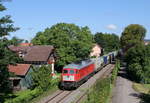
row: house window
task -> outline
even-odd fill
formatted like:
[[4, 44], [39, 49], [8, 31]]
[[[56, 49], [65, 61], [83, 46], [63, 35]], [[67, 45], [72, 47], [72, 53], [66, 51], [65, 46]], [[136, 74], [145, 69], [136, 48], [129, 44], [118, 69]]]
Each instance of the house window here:
[[13, 86], [15, 87], [19, 86], [20, 80], [21, 79], [15, 79], [17, 80], [13, 80]]

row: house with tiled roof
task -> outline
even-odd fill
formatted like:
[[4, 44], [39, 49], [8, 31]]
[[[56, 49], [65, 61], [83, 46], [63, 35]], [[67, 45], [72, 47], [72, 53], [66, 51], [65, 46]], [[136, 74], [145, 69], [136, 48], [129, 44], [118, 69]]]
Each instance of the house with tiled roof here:
[[40, 65], [41, 63], [41, 65], [43, 64], [47, 64], [53, 61], [55, 55], [54, 52], [54, 47], [49, 45], [42, 45], [38, 46], [9, 46], [9, 49], [15, 52], [21, 57], [23, 58], [24, 62], [24, 63], [31, 64], [35, 64]]
[[[21, 88], [26, 88], [24, 87], [28, 88], [28, 82], [27, 85], [24, 85], [26, 78], [26, 73], [29, 73], [26, 71], [30, 68], [27, 67], [30, 65], [37, 67], [40, 67], [42, 65], [51, 65], [51, 68], [49, 69], [52, 69], [52, 74], [54, 74], [54, 68], [55, 58], [54, 47], [50, 45], [39, 45], [37, 46], [9, 46], [9, 49], [14, 52], [18, 54], [18, 56], [22, 58], [23, 60], [22, 64], [19, 64], [15, 66], [9, 66], [9, 70], [10, 72], [14, 72], [14, 73], [17, 77], [16, 79], [12, 78], [13, 79], [14, 79], [16, 85], [16, 81], [18, 81]], [[14, 85], [12, 86], [17, 86], [15, 85]], [[22, 75], [23, 73], [23, 77]], [[27, 76], [28, 78], [28, 75]]]
[[101, 46], [97, 44], [93, 44], [92, 50], [90, 54], [90, 57], [94, 57], [93, 56], [97, 57], [101, 56], [102, 52], [102, 47]]
[[11, 84], [13, 88], [13, 90], [15, 90], [26, 89], [30, 87], [32, 83], [31, 78], [30, 72], [31, 73], [32, 72], [32, 68], [31, 64], [18, 64], [14, 65], [8, 65], [8, 71], [14, 75], [9, 78], [11, 80]]
[[19, 56], [23, 58], [24, 62], [22, 63], [27, 64], [42, 65], [44, 65], [51, 64], [55, 62], [55, 54], [54, 47], [50, 45], [39, 45], [41, 46], [37, 45], [39, 46], [9, 46], [9, 49], [14, 52], [16, 52]]

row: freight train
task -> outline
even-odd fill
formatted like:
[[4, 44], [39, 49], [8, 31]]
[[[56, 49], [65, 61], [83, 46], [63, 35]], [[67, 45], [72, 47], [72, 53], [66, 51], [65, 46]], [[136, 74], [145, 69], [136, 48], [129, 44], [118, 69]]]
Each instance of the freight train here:
[[114, 52], [108, 53], [108, 54], [97, 58], [93, 58], [86, 60], [81, 61], [76, 63], [69, 64], [65, 66], [64, 67], [62, 70], [61, 80], [60, 87], [61, 85], [61, 89], [67, 89], [76, 88], [78, 87], [85, 82], [92, 76], [97, 72], [99, 71], [105, 66], [115, 60], [115, 58], [117, 54], [117, 53], [115, 50]]

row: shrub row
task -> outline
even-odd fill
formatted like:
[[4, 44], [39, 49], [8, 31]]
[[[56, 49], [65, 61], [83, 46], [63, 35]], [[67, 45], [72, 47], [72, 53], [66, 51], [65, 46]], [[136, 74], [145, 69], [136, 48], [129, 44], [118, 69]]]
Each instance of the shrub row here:
[[120, 61], [118, 59], [116, 62], [115, 68], [113, 70], [111, 77], [111, 82], [113, 85], [117, 77], [118, 72], [120, 68]]
[[118, 72], [118, 71], [120, 67], [120, 63], [121, 62], [117, 61], [114, 70], [113, 68], [112, 76], [110, 77], [105, 78], [97, 80], [96, 84], [91, 88], [92, 89], [88, 91], [87, 99], [88, 100], [84, 102], [86, 103], [106, 103], [108, 100], [111, 90], [111, 86], [114, 82], [116, 79]]

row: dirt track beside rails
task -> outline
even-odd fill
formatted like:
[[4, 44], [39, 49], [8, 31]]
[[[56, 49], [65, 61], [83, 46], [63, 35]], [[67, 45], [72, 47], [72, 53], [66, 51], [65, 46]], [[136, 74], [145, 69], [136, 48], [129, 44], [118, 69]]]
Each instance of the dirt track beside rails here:
[[113, 91], [112, 103], [140, 103], [139, 95], [141, 95], [135, 91], [134, 90], [132, 87], [132, 81], [129, 80], [127, 75], [125, 67], [122, 67], [120, 71], [119, 72], [116, 82], [116, 85]]

